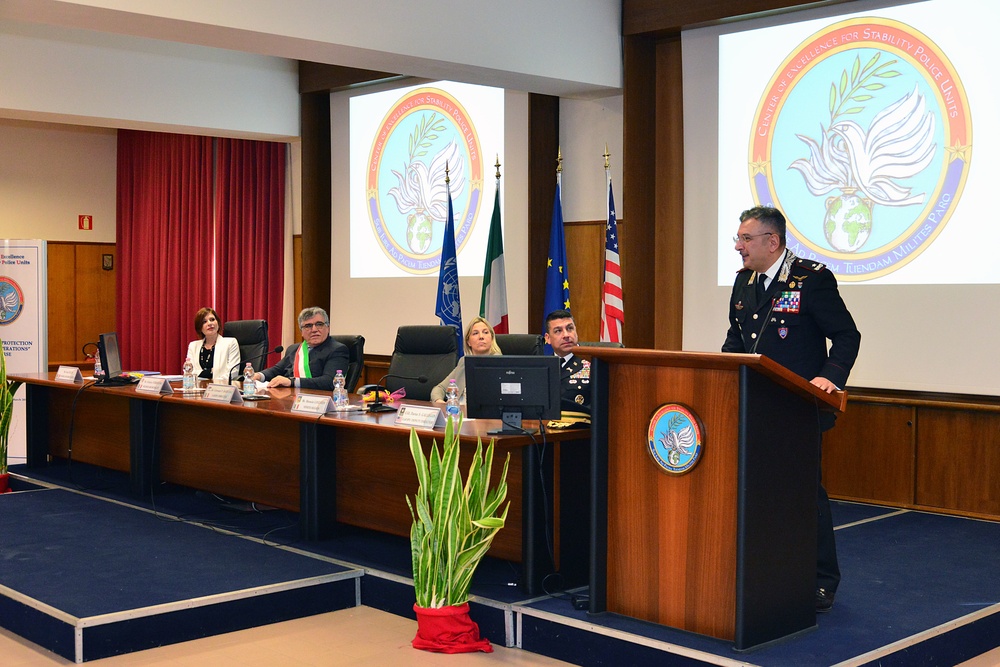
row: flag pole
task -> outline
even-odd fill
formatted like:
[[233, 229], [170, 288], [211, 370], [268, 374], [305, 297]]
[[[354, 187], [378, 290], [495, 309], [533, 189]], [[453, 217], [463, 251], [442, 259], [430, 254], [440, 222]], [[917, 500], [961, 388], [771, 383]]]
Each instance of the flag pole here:
[[606, 143], [604, 156], [606, 177], [608, 213], [606, 228], [604, 281], [602, 287], [601, 324], [601, 342], [623, 343], [623, 325], [624, 321], [623, 294], [621, 275], [620, 247], [617, 226], [617, 222], [610, 169], [610, 154]]
[[[561, 146], [557, 152], [556, 186], [547, 260], [543, 316], [541, 331], [545, 332], [545, 316], [556, 310], [571, 310], [570, 299], [570, 289], [561, 198], [561, 183], [562, 161]], [[551, 347], [547, 344], [544, 349], [547, 354], [551, 353]]]
[[440, 318], [443, 325], [451, 325], [455, 327], [458, 356], [463, 356], [464, 352], [461, 307], [455, 238], [454, 215], [452, 198], [450, 190], [450, 169], [446, 161], [445, 180], [448, 203], [447, 216], [440, 258], [440, 267], [437, 298], [435, 308], [435, 314]]
[[495, 164], [496, 172], [496, 184], [494, 210], [492, 215], [486, 252], [480, 308], [480, 316], [487, 320], [496, 334], [509, 333], [508, 311], [506, 293], [505, 265], [501, 221], [500, 198], [500, 163], [498, 153]]

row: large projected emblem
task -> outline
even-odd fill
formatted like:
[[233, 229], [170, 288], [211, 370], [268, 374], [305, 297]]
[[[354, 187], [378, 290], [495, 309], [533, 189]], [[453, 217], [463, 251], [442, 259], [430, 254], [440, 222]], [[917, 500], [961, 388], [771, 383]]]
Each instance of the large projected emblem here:
[[821, 30], [800, 44], [774, 73], [759, 102], [750, 137], [749, 176], [756, 203], [782, 208], [788, 220], [788, 246], [796, 255], [826, 263], [841, 281], [864, 281], [893, 272], [919, 255], [940, 233], [955, 210], [968, 176], [972, 145], [971, 115], [964, 87], [949, 60], [929, 38], [905, 24], [882, 18], [861, 18], [840, 22]]
[[483, 180], [483, 162], [478, 132], [467, 112], [455, 97], [438, 88], [421, 88], [407, 93], [396, 102], [382, 120], [372, 143], [367, 164], [366, 189], [367, 208], [373, 233], [388, 258], [405, 272], [418, 275], [438, 272], [448, 205], [445, 171], [448, 166], [454, 210], [457, 248], [459, 252], [469, 237], [481, 203]]

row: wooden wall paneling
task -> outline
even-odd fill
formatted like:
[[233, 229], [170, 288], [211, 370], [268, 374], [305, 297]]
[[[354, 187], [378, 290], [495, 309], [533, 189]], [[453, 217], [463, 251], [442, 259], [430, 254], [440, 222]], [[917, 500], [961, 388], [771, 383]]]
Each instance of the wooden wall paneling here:
[[656, 45], [655, 60], [656, 64], [655, 207], [653, 229], [655, 244], [637, 238], [632, 244], [652, 249], [655, 254], [647, 261], [653, 268], [647, 275], [652, 277], [655, 299], [649, 311], [655, 320], [655, 334], [654, 345], [657, 349], [678, 350], [682, 349], [683, 323], [684, 230], [684, 150], [681, 41], [679, 35], [660, 40]]
[[332, 198], [330, 105], [329, 91], [301, 94], [302, 170], [302, 219], [301, 298], [304, 303], [330, 310]]
[[811, 6], [842, 3], [849, 0], [759, 0], [702, 0], [698, 2], [665, 2], [661, 0], [623, 0], [623, 35], [644, 34], [662, 34], [678, 32], [682, 27], [736, 17], [749, 17], [754, 15], [794, 8], [805, 5]]
[[824, 485], [830, 495], [837, 498], [909, 506], [915, 504], [915, 408], [911, 406], [884, 405], [851, 401], [846, 412], [837, 417], [836, 427], [824, 434], [822, 455]]
[[333, 90], [344, 89], [359, 83], [369, 83], [400, 78], [396, 74], [378, 71], [359, 69], [334, 65], [304, 61], [299, 61], [299, 93], [329, 92]]
[[77, 344], [76, 279], [76, 255], [75, 244], [50, 242], [47, 245], [47, 308], [48, 330], [48, 359], [55, 362], [76, 360], [83, 357]]
[[600, 221], [566, 223], [565, 228], [571, 295], [571, 308], [581, 341], [600, 341], [600, 332], [602, 297], [604, 274], [605, 233], [606, 221]]
[[639, 36], [624, 38], [623, 151], [623, 181], [620, 192], [619, 207], [628, 220], [619, 227], [628, 231], [620, 245], [625, 321], [623, 337], [629, 347], [657, 348], [656, 315], [658, 281], [654, 278], [657, 264], [656, 249], [657, 230], [656, 207], [657, 133], [656, 84], [649, 85], [657, 80], [654, 39]]
[[[293, 316], [298, 317], [302, 309], [302, 234], [296, 234], [292, 239], [292, 281], [293, 285], [292, 290], [294, 303], [292, 307]], [[301, 336], [297, 333], [294, 339], [298, 340]], [[297, 325], [295, 330], [298, 331]]]
[[359, 387], [365, 384], [376, 384], [387, 373], [391, 359], [391, 355], [370, 355], [366, 353], [365, 358], [365, 366], [359, 383]]
[[[82, 346], [88, 342], [98, 342], [100, 334], [116, 330], [116, 277], [117, 263], [116, 248], [114, 244], [77, 244], [75, 249], [76, 255], [76, 338], [74, 342], [75, 354], [72, 359], [82, 358]], [[105, 254], [112, 255], [114, 270], [104, 270], [102, 262]]]
[[916, 502], [920, 505], [977, 514], [989, 515], [994, 519], [1000, 514], [1000, 412], [968, 411], [919, 407], [917, 411], [917, 426], [916, 451], [917, 459], [916, 482]]
[[528, 142], [529, 146], [528, 165], [528, 330], [540, 332], [544, 319], [544, 300], [546, 265], [555, 192], [557, 158], [559, 146], [559, 98], [545, 95], [529, 94], [528, 103]]

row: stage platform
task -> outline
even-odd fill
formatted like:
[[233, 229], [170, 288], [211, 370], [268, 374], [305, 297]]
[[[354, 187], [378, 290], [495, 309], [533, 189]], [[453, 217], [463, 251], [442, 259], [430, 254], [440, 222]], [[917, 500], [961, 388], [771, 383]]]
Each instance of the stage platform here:
[[[331, 539], [315, 542], [299, 540], [297, 514], [234, 503], [198, 491], [163, 484], [144, 499], [130, 496], [126, 476], [79, 464], [38, 469], [12, 466], [14, 493], [0, 496], [0, 625], [50, 650], [79, 662], [361, 604], [413, 618], [408, 540], [345, 526]], [[591, 615], [573, 608], [587, 590], [560, 591], [557, 576], [547, 581], [550, 594], [526, 600], [518, 588], [519, 565], [487, 557], [473, 581], [472, 617], [491, 641], [586, 666], [669, 665], [953, 665], [1000, 646], [1000, 527], [998, 523], [834, 501], [833, 508], [844, 580], [831, 613], [818, 616], [815, 630], [751, 652], [737, 653], [729, 643], [613, 615]]]

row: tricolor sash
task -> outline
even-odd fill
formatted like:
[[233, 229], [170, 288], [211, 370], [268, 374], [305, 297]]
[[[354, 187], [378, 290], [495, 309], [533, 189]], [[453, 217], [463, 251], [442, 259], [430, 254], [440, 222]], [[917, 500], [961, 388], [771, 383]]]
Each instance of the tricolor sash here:
[[294, 367], [294, 377], [299, 378], [312, 378], [309, 363], [309, 353], [307, 344], [304, 341], [299, 347], [296, 352]]

